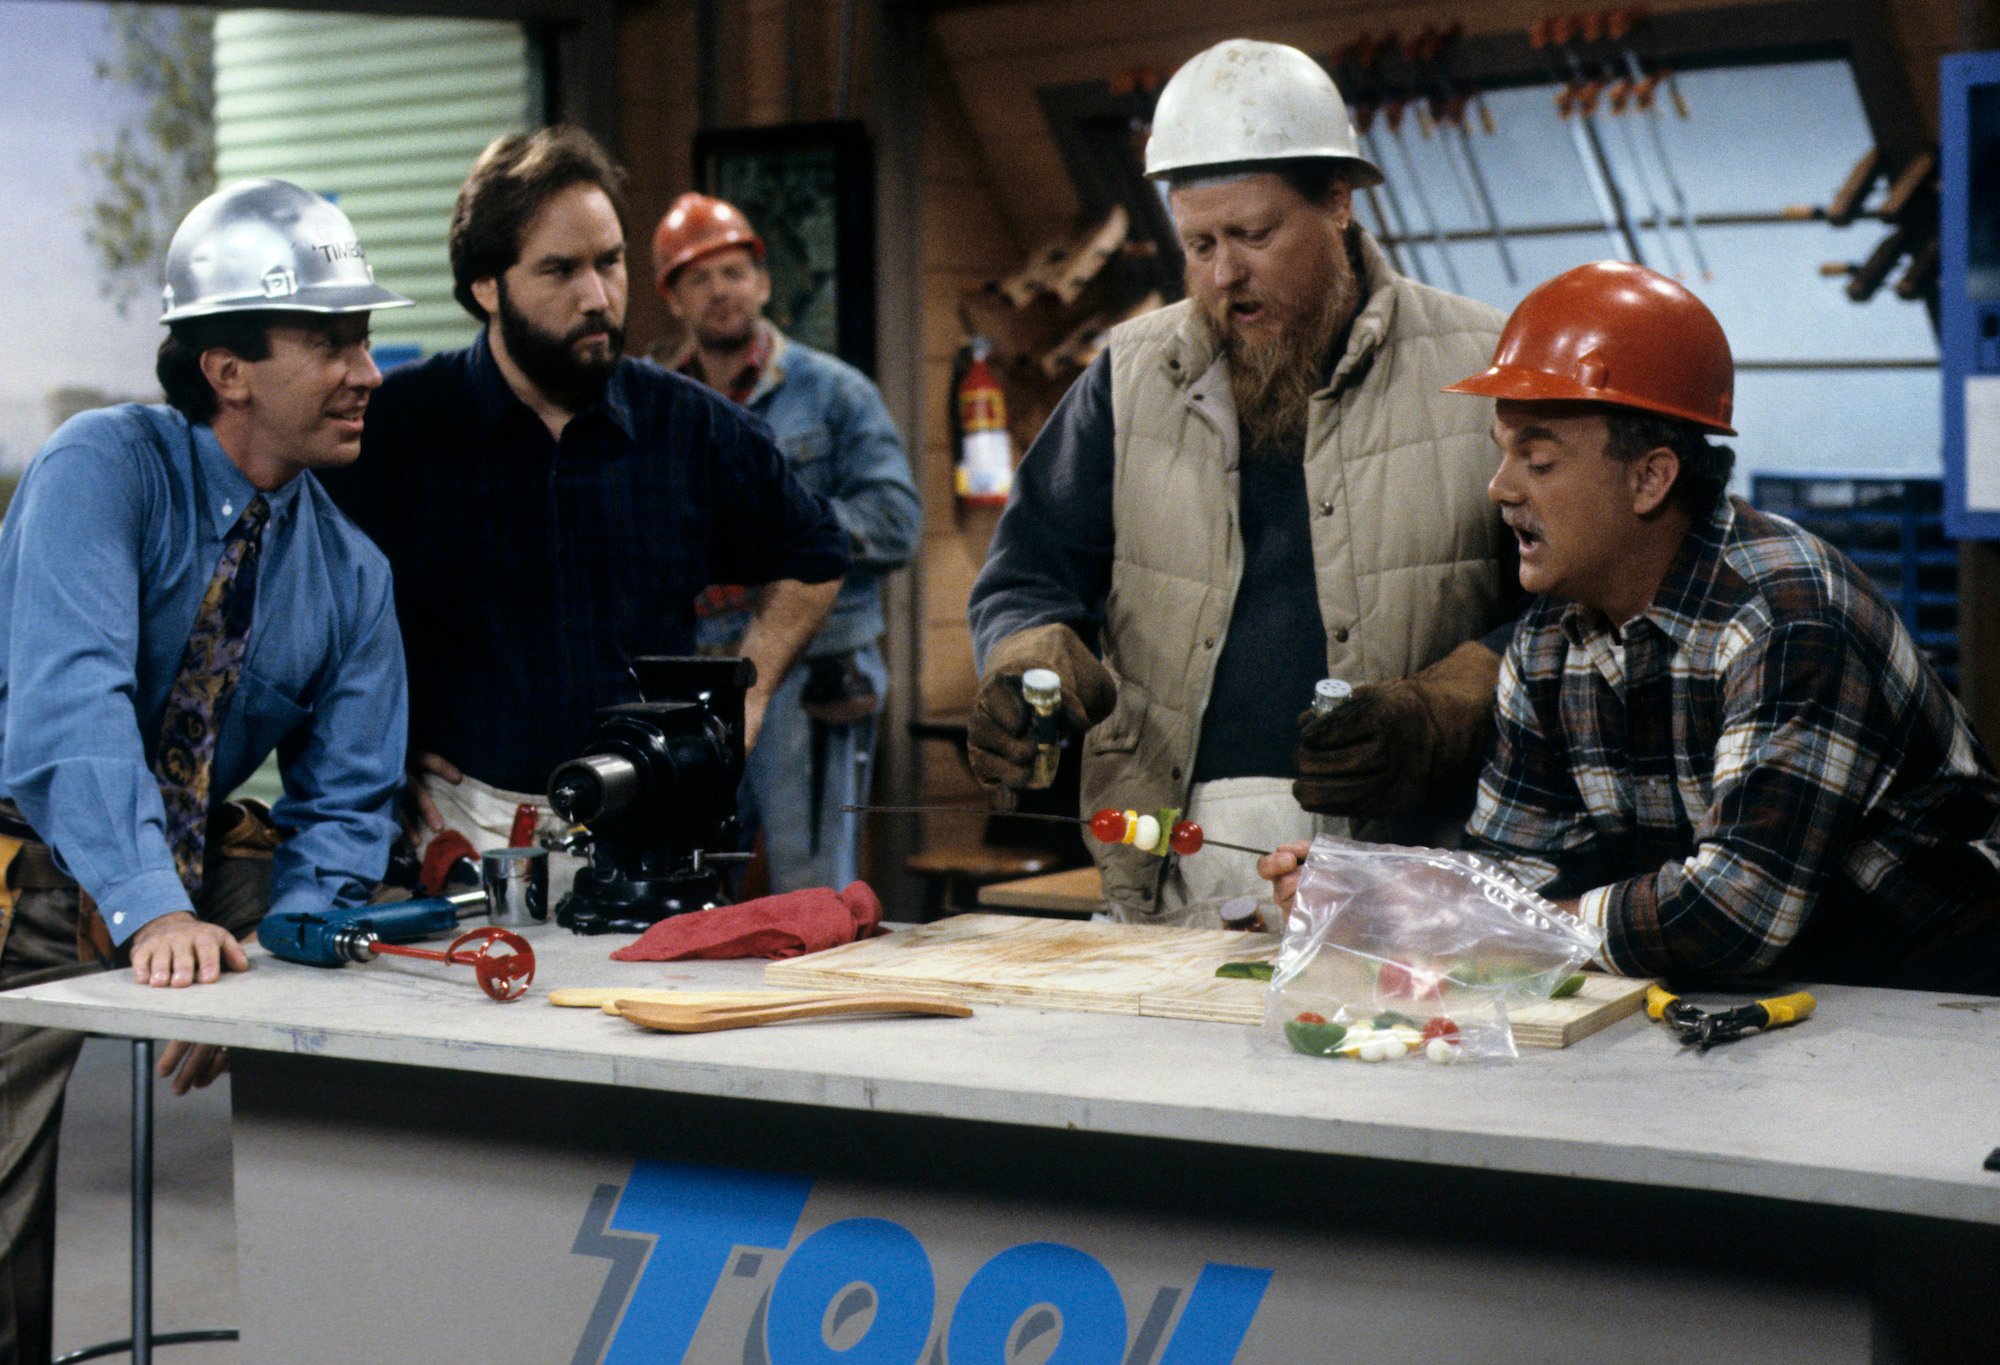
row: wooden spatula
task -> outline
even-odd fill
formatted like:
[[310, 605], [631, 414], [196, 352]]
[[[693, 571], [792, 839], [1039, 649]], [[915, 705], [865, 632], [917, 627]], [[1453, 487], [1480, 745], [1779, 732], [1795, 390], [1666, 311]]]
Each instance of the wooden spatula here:
[[646, 1028], [677, 1033], [696, 1033], [748, 1027], [771, 1023], [834, 1016], [871, 1015], [925, 1015], [960, 1018], [972, 1016], [971, 1008], [959, 1000], [944, 996], [898, 993], [856, 993], [830, 997], [818, 997], [771, 1004], [689, 1005], [636, 1000], [620, 1000], [617, 1005], [622, 1016]]

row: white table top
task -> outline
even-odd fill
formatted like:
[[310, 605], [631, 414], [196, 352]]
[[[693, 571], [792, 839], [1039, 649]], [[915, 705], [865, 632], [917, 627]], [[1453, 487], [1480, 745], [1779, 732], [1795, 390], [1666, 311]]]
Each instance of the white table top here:
[[1980, 1168], [2000, 1139], [2000, 1002], [1829, 986], [1810, 1022], [1698, 1054], [1637, 1015], [1563, 1051], [1528, 1051], [1517, 1063], [1443, 1068], [1413, 1061], [1385, 1066], [1298, 1057], [1243, 1026], [979, 1005], [973, 1018], [812, 1022], [692, 1036], [652, 1033], [594, 1010], [549, 1008], [547, 989], [567, 986], [738, 989], [760, 986], [762, 963], [620, 964], [607, 957], [619, 940], [578, 938], [552, 927], [529, 931], [540, 961], [536, 983], [522, 1002], [489, 1002], [464, 968], [389, 958], [336, 970], [296, 966], [252, 950], [253, 970], [208, 987], [155, 991], [112, 972], [0, 994], [0, 1020], [263, 1050], [724, 1097], [1348, 1155], [1732, 1193], [2000, 1224], [2000, 1175]]

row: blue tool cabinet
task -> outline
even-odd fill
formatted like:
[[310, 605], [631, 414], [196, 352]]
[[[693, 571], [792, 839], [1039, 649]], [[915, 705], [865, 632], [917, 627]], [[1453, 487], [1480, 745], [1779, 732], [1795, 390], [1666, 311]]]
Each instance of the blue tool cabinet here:
[[1841, 550], [1872, 578], [1896, 608], [1923, 655], [1954, 693], [1958, 688], [1958, 551], [1944, 530], [1944, 489], [1941, 479], [1904, 476], [1835, 476], [1796, 474], [1754, 474], [1751, 480], [1753, 505], [1788, 518]]

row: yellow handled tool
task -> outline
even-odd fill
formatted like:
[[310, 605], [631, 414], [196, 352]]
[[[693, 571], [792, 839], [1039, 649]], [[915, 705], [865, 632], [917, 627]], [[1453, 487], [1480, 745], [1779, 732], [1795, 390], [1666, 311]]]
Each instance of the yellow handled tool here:
[[1718, 1043], [1730, 1041], [1752, 1031], [1766, 1031], [1806, 1020], [1815, 1011], [1816, 999], [1804, 991], [1757, 1001], [1714, 1014], [1697, 1008], [1657, 984], [1647, 988], [1646, 1012], [1649, 1018], [1665, 1023], [1679, 1035], [1682, 1044], [1695, 1043], [1704, 1051]]

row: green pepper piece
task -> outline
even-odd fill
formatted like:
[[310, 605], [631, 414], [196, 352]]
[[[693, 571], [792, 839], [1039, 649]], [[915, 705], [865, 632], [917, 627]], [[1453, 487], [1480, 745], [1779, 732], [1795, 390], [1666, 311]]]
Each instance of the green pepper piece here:
[[1418, 1020], [1400, 1012], [1392, 1010], [1386, 1010], [1374, 1016], [1371, 1022], [1374, 1028], [1387, 1028], [1397, 1025], [1420, 1029], [1422, 1025]]
[[1585, 976], [1581, 973], [1574, 973], [1567, 977], [1551, 992], [1550, 999], [1563, 999], [1576, 995], [1585, 983]]
[[1249, 979], [1265, 981], [1271, 980], [1273, 976], [1274, 964], [1268, 961], [1242, 961], [1224, 963], [1216, 969], [1215, 976], [1219, 978]]
[[1302, 1054], [1332, 1058], [1347, 1032], [1346, 1026], [1335, 1023], [1312, 1023], [1293, 1020], [1284, 1024], [1284, 1032], [1287, 1040], [1294, 1050]]

